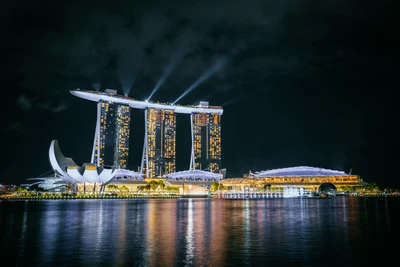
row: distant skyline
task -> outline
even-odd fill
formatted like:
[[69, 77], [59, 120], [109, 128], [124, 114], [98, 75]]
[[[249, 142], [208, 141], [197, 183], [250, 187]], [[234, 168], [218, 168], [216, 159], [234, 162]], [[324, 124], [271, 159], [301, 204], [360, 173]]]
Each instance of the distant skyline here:
[[[51, 169], [48, 157], [48, 150], [52, 140], [57, 139], [65, 156], [72, 157], [79, 166], [90, 161], [96, 120], [96, 103], [75, 97], [68, 92], [77, 88], [92, 90], [102, 90], [109, 88], [138, 99], [183, 104], [196, 104], [200, 101], [209, 101], [210, 105], [222, 106], [224, 110], [221, 120], [222, 168], [227, 168], [227, 177], [241, 177], [245, 173], [285, 167], [308, 166], [339, 170], [359, 175], [367, 182], [375, 182], [380, 185], [400, 188], [397, 170], [399, 140], [397, 135], [399, 106], [395, 94], [399, 87], [395, 58], [398, 47], [395, 9], [391, 1], [368, 3], [364, 1], [266, 1], [262, 0], [198, 1], [163, 1], [127, 2], [87, 1], [80, 3], [41, 1], [14, 1], [6, 0], [1, 10], [2, 58], [0, 65], [4, 98], [1, 107], [3, 118], [1, 130], [4, 171], [0, 183], [20, 184]], [[129, 168], [135, 171], [140, 164], [143, 146], [144, 111], [132, 109]], [[189, 169], [190, 161], [190, 118], [184, 114], [177, 114], [177, 171]]]

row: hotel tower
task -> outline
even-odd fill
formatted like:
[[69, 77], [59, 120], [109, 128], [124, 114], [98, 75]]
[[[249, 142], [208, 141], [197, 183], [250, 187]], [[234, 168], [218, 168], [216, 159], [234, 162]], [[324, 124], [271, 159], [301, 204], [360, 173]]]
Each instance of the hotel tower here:
[[[216, 113], [205, 113], [192, 113], [191, 116], [192, 142], [192, 149], [190, 167], [191, 170], [197, 169], [217, 173], [219, 172], [221, 164], [221, 126], [220, 122], [221, 116]], [[209, 106], [207, 101], [200, 102], [200, 106]]]
[[162, 176], [176, 171], [176, 115], [174, 110], [150, 108], [145, 110], [145, 136], [143, 154], [141, 168], [142, 172], [148, 178], [162, 177]]
[[113, 166], [118, 169], [126, 169], [128, 161], [130, 121], [130, 109], [129, 105], [106, 101], [100, 101], [97, 105], [97, 119], [93, 149], [91, 162], [99, 166]]

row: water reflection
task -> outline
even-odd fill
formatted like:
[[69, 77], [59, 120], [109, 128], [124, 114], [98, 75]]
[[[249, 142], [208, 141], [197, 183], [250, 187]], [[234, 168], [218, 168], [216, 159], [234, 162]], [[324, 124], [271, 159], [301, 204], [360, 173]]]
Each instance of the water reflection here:
[[[379, 253], [387, 259], [395, 255], [394, 245], [399, 236], [396, 226], [399, 222], [396, 215], [400, 206], [399, 199], [361, 199], [340, 197], [326, 200], [293, 198], [289, 199], [182, 199], [160, 200], [96, 200], [17, 202], [0, 203], [0, 236], [1, 252], [16, 259], [16, 265], [43, 266], [76, 265], [132, 266], [232, 266], [277, 265], [284, 264], [318, 266], [329, 257], [329, 265], [337, 265], [344, 261], [349, 264], [359, 264], [364, 261], [367, 252]], [[340, 255], [333, 260], [331, 255]], [[381, 246], [376, 248], [377, 242]]]
[[186, 266], [192, 266], [193, 264], [194, 252], [193, 223], [193, 200], [189, 198], [187, 212], [188, 213], [187, 217], [188, 219], [187, 223], [186, 236], [186, 249], [185, 256], [186, 254], [185, 262], [184, 260]]
[[250, 212], [250, 200], [246, 199], [244, 203], [244, 207], [243, 226], [243, 233], [244, 231], [243, 239], [244, 237], [243, 244], [243, 262], [249, 262], [249, 260], [251, 249], [251, 231]]
[[28, 214], [28, 203], [29, 202], [25, 201], [24, 206], [22, 224], [21, 229], [21, 233], [19, 238], [19, 242], [20, 246], [18, 253], [18, 256], [22, 258], [24, 257], [25, 247], [24, 247], [26, 239], [27, 222]]
[[57, 202], [53, 201], [44, 201], [43, 204], [43, 212], [47, 213], [48, 216], [42, 217], [40, 221], [40, 226], [44, 225], [47, 227], [41, 227], [38, 229], [39, 233], [39, 243], [43, 245], [43, 249], [39, 251], [42, 253], [38, 256], [43, 259], [43, 263], [48, 264], [54, 259], [55, 255], [55, 251], [61, 244], [57, 242], [60, 238], [60, 228], [59, 230], [60, 225], [61, 213], [57, 206]]

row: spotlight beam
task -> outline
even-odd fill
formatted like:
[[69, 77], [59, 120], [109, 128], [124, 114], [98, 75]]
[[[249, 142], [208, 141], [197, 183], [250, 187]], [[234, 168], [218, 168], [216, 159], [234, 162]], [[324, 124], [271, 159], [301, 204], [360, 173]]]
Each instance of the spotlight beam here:
[[97, 91], [99, 91], [101, 86], [99, 83], [92, 83], [93, 88]]
[[177, 57], [169, 63], [162, 75], [153, 89], [150, 95], [147, 100], [148, 102], [150, 99], [154, 94], [161, 86], [165, 81], [168, 77], [174, 70], [181, 60], [182, 56], [183, 55], [181, 55]]
[[220, 59], [222, 60], [218, 60], [214, 66], [203, 74], [200, 78], [193, 83], [181, 96], [172, 103], [174, 104], [189, 93], [199, 85], [203, 82], [209, 78], [219, 70], [226, 64], [227, 60], [225, 59]]
[[133, 75], [132, 79], [125, 78], [121, 78], [120, 80], [121, 86], [122, 84], [123, 91], [125, 96], [128, 96], [130, 92], [132, 86], [135, 81], [136, 75]]
[[158, 89], [159, 88], [163, 85], [165, 81], [168, 77], [174, 70], [178, 64], [180, 60], [181, 59], [176, 59], [170, 62], [158, 81], [156, 85], [151, 92], [150, 96], [146, 99], [149, 100], [151, 100], [150, 99]]
[[233, 104], [237, 102], [242, 101], [246, 99], [246, 97], [242, 96], [241, 97], [237, 97], [229, 100], [219, 106], [224, 106], [222, 107]]
[[247, 49], [247, 45], [245, 41], [240, 41], [242, 42], [237, 43], [228, 54], [223, 58], [217, 61], [215, 65], [209, 70], [205, 73], [182, 94], [179, 98], [175, 100], [172, 104], [174, 104], [190, 92], [200, 84], [206, 80], [219, 70], [230, 60], [238, 54], [242, 52]]

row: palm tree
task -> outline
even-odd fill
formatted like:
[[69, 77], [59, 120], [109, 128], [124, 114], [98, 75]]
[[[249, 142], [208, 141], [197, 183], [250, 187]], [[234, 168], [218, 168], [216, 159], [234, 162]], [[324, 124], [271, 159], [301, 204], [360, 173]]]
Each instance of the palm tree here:
[[125, 191], [129, 191], [129, 188], [126, 186], [124, 185], [119, 188], [122, 192], [122, 190]]
[[153, 180], [149, 182], [150, 188], [152, 190], [156, 190], [159, 185], [159, 183], [160, 182], [156, 181]]
[[160, 180], [159, 183], [160, 189], [163, 190], [164, 190], [165, 186], [164, 181]]
[[118, 186], [114, 185], [115, 184], [111, 184], [107, 186], [108, 189], [114, 191], [115, 193], [115, 190], [118, 190]]
[[213, 181], [210, 187], [211, 192], [212, 191], [223, 190], [223, 188], [224, 188], [222, 183], [214, 182]]
[[179, 189], [179, 187], [173, 186], [169, 186], [165, 187], [165, 190], [170, 191], [178, 191]]

